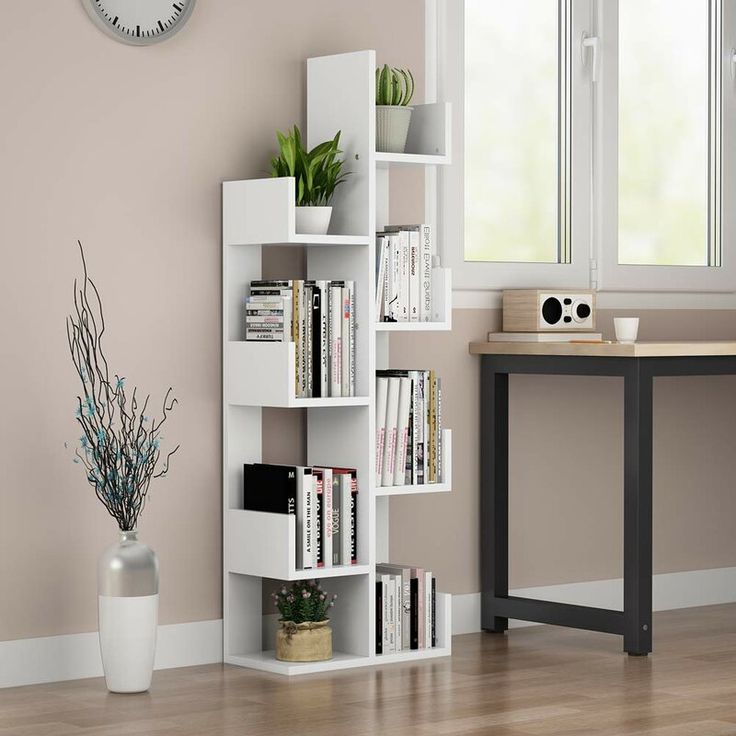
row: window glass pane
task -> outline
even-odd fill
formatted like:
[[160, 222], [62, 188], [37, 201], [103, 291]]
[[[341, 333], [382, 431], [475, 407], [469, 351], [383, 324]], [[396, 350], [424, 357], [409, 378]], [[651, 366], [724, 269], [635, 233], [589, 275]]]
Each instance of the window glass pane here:
[[619, 262], [626, 264], [708, 265], [709, 59], [709, 0], [619, 0]]
[[508, 0], [501, 2], [465, 0], [465, 259], [471, 261], [558, 262], [558, 216], [559, 54], [558, 41], [559, 9], [556, 0]]

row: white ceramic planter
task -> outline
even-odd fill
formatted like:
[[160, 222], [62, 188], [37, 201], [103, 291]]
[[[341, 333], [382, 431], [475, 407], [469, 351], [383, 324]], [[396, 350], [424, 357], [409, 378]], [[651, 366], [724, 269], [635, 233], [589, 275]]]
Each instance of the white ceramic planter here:
[[404, 153], [413, 108], [408, 106], [390, 106], [376, 105], [376, 150], [381, 152]]
[[332, 211], [332, 206], [296, 206], [295, 230], [297, 234], [309, 234], [324, 235], [328, 232]]

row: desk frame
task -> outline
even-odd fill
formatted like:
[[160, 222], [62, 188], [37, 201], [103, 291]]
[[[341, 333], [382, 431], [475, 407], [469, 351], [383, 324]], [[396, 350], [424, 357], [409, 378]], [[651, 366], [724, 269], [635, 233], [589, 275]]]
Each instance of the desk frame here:
[[[663, 376], [736, 375], [736, 356], [618, 357], [483, 354], [481, 358], [481, 625], [484, 630], [497, 633], [507, 631], [509, 618], [623, 635], [623, 650], [632, 655], [646, 655], [652, 651], [652, 514], [653, 378]], [[624, 611], [581, 606], [510, 596], [508, 590], [508, 448], [509, 378], [513, 374], [616, 376], [624, 379]]]

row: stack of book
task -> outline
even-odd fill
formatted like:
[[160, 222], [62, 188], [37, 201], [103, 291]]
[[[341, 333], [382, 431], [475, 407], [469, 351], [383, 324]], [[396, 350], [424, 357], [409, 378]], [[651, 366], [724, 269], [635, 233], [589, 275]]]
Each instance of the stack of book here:
[[357, 473], [355, 469], [343, 468], [294, 466], [255, 463], [244, 465], [244, 509], [274, 513], [292, 514], [296, 516], [296, 566], [301, 569], [357, 564]]
[[355, 395], [355, 297], [354, 282], [350, 280], [333, 281], [277, 280], [260, 280], [251, 282], [249, 295], [246, 302], [246, 340], [261, 341], [293, 341], [296, 345], [296, 364], [295, 369], [296, 393], [298, 398], [336, 397], [350, 397]]
[[407, 650], [430, 648], [436, 646], [436, 581], [431, 572], [417, 567], [394, 564], [378, 564], [376, 570], [376, 654], [385, 654]]
[[376, 486], [414, 485], [441, 482], [443, 476], [442, 459], [442, 394], [441, 381], [432, 370], [377, 370], [376, 389]]
[[433, 264], [431, 227], [426, 224], [413, 225], [386, 226], [383, 232], [377, 233], [376, 244], [376, 313], [378, 321], [393, 322], [428, 322], [432, 320], [432, 294], [431, 281]]

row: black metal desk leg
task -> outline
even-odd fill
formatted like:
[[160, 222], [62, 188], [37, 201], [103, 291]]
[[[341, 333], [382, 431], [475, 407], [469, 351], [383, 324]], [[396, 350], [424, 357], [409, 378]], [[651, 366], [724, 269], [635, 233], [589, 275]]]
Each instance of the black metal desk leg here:
[[508, 597], [508, 391], [509, 375], [495, 371], [491, 358], [483, 357], [481, 369], [481, 568], [482, 585], [481, 608], [481, 626], [486, 631], [502, 633], [508, 629], [508, 618], [496, 615], [494, 597]]
[[652, 651], [652, 446], [653, 429], [652, 408], [652, 376], [642, 364], [641, 359], [632, 360], [631, 369], [625, 373], [624, 442], [624, 650], [631, 655], [645, 655]]

